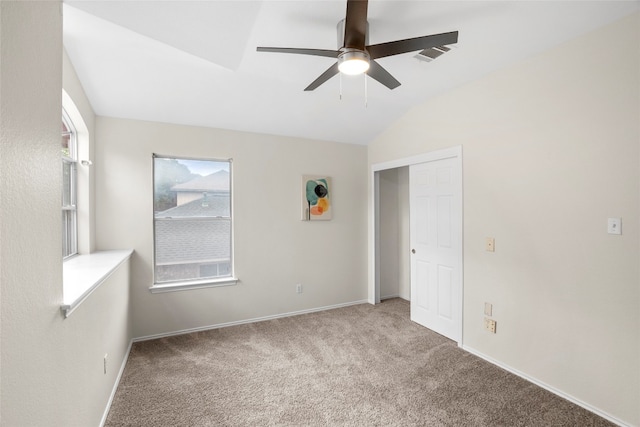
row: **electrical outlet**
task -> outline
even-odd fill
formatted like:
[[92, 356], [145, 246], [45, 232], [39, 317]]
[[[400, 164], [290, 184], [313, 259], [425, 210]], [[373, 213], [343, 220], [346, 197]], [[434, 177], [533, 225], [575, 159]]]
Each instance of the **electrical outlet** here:
[[486, 251], [493, 252], [495, 252], [495, 239], [492, 237], [488, 237], [486, 238], [485, 247]]
[[304, 292], [303, 291], [302, 284], [297, 284], [296, 287], [296, 293], [300, 294]]
[[485, 330], [495, 334], [496, 332], [496, 321], [492, 319], [486, 318], [485, 317], [484, 322]]
[[107, 362], [108, 354], [106, 354], [104, 355], [103, 364], [103, 368], [104, 374], [107, 374]]

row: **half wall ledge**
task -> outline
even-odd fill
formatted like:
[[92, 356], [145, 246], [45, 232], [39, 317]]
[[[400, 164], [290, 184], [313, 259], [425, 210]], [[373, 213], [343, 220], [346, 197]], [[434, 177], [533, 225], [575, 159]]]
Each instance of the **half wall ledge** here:
[[63, 264], [63, 303], [60, 308], [66, 318], [96, 289], [122, 264], [130, 258], [134, 251], [129, 249], [127, 250], [117, 250], [101, 251], [86, 255], [79, 255], [67, 260]]

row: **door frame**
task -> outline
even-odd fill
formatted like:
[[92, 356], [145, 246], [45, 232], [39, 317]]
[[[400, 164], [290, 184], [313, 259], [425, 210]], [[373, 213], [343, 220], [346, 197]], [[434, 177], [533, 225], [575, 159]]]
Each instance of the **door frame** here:
[[[398, 168], [423, 163], [451, 158], [456, 158], [458, 163], [460, 192], [461, 198], [461, 220], [464, 216], [462, 173], [462, 146], [460, 145], [391, 161], [372, 164], [370, 168], [370, 185], [369, 226], [368, 263], [369, 267], [368, 282], [368, 301], [371, 305], [380, 303], [380, 244], [379, 240], [380, 232], [380, 204], [379, 171]], [[460, 238], [458, 255], [460, 268], [460, 282], [461, 289], [459, 307], [460, 340], [457, 345], [462, 347], [463, 331], [463, 302], [464, 298], [463, 255], [463, 224], [460, 223]]]

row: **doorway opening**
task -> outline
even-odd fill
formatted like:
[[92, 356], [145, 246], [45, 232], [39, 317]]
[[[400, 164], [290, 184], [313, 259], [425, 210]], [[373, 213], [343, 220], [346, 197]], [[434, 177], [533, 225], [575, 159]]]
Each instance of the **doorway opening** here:
[[379, 301], [398, 297], [408, 301], [411, 301], [410, 284], [410, 258], [408, 249], [410, 245], [409, 186], [409, 166], [387, 169], [376, 172], [378, 186], [377, 199], [379, 203], [378, 220], [379, 259], [378, 263], [379, 275]]
[[[371, 165], [372, 195], [371, 234], [369, 298], [372, 304], [388, 298], [400, 297], [411, 302], [411, 316], [413, 320], [450, 338], [462, 346], [462, 303], [463, 299], [462, 264], [462, 150], [460, 146], [397, 160]], [[425, 226], [415, 220], [420, 215], [425, 216], [424, 210], [416, 210], [416, 206], [421, 203], [415, 194], [417, 175], [411, 171], [422, 168], [428, 164], [433, 171], [430, 179], [436, 184], [442, 181], [441, 166], [447, 165], [453, 185], [446, 188], [452, 192], [447, 197], [447, 205], [450, 209], [437, 208], [439, 201], [444, 199], [440, 193], [432, 197], [435, 207], [429, 217], [442, 216], [445, 211], [449, 217], [444, 222], [433, 221], [433, 229], [428, 233], [436, 251], [425, 255], [428, 247], [423, 241], [427, 235]], [[441, 234], [442, 224], [450, 228], [447, 235], [453, 238], [443, 250]], [[438, 254], [440, 250], [448, 251], [447, 265], [443, 265]], [[444, 333], [440, 330], [443, 324], [442, 319], [447, 324]], [[442, 271], [448, 271], [449, 275], [443, 275]], [[425, 274], [432, 269], [432, 274]], [[447, 279], [440, 281], [441, 276]]]

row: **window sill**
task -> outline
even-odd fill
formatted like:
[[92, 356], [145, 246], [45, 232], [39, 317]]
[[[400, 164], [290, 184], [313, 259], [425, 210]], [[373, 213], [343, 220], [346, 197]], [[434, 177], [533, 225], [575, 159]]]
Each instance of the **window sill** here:
[[231, 286], [237, 284], [238, 279], [234, 277], [225, 277], [227, 278], [205, 280], [201, 281], [180, 282], [164, 284], [155, 284], [149, 288], [151, 293], [160, 293], [180, 291], [195, 289], [199, 289], [226, 286]]
[[67, 260], [63, 264], [63, 303], [61, 308], [66, 318], [101, 284], [123, 263], [130, 258], [134, 250], [113, 250], [97, 252], [87, 255], [79, 255]]

